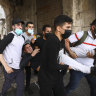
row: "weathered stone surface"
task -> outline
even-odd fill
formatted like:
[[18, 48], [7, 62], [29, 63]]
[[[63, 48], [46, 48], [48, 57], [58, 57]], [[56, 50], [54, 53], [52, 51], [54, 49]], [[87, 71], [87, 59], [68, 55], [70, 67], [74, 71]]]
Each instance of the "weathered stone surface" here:
[[73, 12], [72, 10], [73, 14], [72, 12], [73, 16], [73, 22], [74, 30], [72, 31], [77, 32], [77, 30], [80, 26], [82, 31], [84, 28], [84, 30], [88, 30], [89, 26], [90, 28], [90, 24], [96, 17], [96, 8], [95, 3], [96, 5], [96, 0], [73, 0]]

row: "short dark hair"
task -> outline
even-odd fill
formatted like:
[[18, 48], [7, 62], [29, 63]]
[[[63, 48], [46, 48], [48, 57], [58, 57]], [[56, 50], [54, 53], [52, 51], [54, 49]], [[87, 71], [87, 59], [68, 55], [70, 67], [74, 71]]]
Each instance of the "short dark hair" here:
[[29, 43], [32, 43], [28, 40], [26, 41], [25, 42], [22, 48], [22, 51], [24, 51], [25, 47], [27, 44], [32, 45]]
[[65, 22], [72, 23], [73, 21], [69, 16], [65, 15], [60, 15], [56, 17], [54, 21], [54, 27], [56, 31], [56, 27], [58, 26], [62, 26]]
[[51, 26], [46, 24], [47, 25], [43, 25], [42, 30], [43, 31], [45, 31], [46, 27], [50, 27], [51, 29]]
[[93, 26], [91, 25], [96, 25], [96, 18], [95, 21], [94, 19], [90, 25]]
[[33, 22], [27, 22], [26, 25], [27, 28], [28, 24], [33, 24]]

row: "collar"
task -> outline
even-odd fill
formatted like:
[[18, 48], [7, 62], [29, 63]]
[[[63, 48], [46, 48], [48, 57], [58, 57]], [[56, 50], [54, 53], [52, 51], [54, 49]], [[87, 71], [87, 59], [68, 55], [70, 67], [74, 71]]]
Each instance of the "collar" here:
[[88, 30], [88, 35], [92, 38], [94, 39], [92, 35], [91, 30]]

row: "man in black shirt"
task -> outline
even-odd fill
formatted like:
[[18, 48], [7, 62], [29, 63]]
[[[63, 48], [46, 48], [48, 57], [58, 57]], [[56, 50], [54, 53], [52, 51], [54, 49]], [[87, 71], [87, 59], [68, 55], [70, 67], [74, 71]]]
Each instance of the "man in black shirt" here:
[[43, 36], [42, 36], [38, 38], [37, 39], [35, 42], [35, 46], [39, 48], [40, 48], [40, 50], [41, 52], [45, 41], [48, 37], [51, 32], [52, 34], [52, 29], [50, 25], [43, 25], [42, 32]]
[[[42, 32], [43, 36], [42, 36], [38, 38], [37, 39], [35, 42], [35, 48], [39, 48], [40, 50], [38, 58], [39, 62], [39, 66], [40, 64], [41, 58], [41, 54], [43, 50], [42, 50], [45, 42], [48, 37], [52, 32], [52, 29], [50, 25], [43, 25]], [[35, 70], [35, 72], [36, 72], [36, 71]]]
[[60, 65], [58, 62], [59, 57], [58, 59], [58, 54], [60, 50], [60, 49], [64, 48], [64, 39], [70, 36], [71, 32], [71, 28], [72, 20], [71, 18], [65, 15], [61, 15], [57, 17], [56, 16], [54, 23], [55, 30], [55, 34], [50, 35], [47, 40], [46, 40], [44, 45], [43, 47], [42, 56], [39, 74], [38, 81], [39, 79], [40, 91], [40, 96], [51, 96], [53, 90], [53, 92], [54, 96], [66, 96], [63, 82], [63, 72], [69, 70], [67, 69], [72, 69], [67, 65], [63, 65], [61, 61]]

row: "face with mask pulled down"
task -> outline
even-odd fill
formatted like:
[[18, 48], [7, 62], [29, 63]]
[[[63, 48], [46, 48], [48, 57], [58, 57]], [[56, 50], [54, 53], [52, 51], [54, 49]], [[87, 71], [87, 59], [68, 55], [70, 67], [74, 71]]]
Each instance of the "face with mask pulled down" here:
[[34, 25], [32, 24], [28, 24], [26, 28], [26, 30], [29, 35], [33, 35], [34, 33]]
[[19, 24], [15, 24], [12, 26], [13, 30], [18, 36], [22, 34], [23, 33], [22, 28], [22, 23], [17, 23]]

